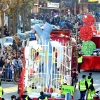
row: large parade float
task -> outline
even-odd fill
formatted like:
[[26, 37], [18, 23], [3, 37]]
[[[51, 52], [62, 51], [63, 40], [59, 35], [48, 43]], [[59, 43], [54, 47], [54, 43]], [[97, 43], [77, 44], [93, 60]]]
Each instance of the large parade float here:
[[81, 38], [83, 42], [82, 44], [82, 48], [83, 60], [84, 58], [82, 66], [81, 67], [82, 70], [100, 70], [100, 65], [99, 67], [100, 63], [100, 36], [99, 25], [95, 23], [98, 23], [96, 22], [95, 21], [95, 17], [89, 14], [88, 14], [84, 16], [83, 19], [84, 26], [81, 28], [80, 33], [80, 38]]
[[[24, 62], [23, 66], [24, 65], [18, 84], [19, 95], [21, 95], [25, 89], [26, 90], [27, 90], [30, 97], [36, 99], [39, 97], [39, 93], [42, 91], [46, 93], [48, 93], [57, 100], [56, 98], [59, 98], [59, 100], [64, 100], [65, 99], [61, 99], [61, 95], [67, 95], [65, 94], [69, 92], [73, 97], [74, 91], [74, 86], [72, 86], [72, 80], [71, 73], [72, 67], [77, 68], [77, 64], [76, 59], [73, 55], [73, 46], [70, 44], [74, 44], [73, 43], [70, 38], [70, 30], [61, 29], [57, 30], [52, 30], [52, 28], [50, 24], [46, 23], [42, 30], [38, 25], [34, 26], [33, 30], [36, 37], [36, 40], [31, 41], [27, 41], [27, 44], [24, 51], [25, 58]], [[71, 60], [75, 59], [74, 60], [74, 61]], [[74, 63], [74, 64], [72, 63], [73, 61]]]

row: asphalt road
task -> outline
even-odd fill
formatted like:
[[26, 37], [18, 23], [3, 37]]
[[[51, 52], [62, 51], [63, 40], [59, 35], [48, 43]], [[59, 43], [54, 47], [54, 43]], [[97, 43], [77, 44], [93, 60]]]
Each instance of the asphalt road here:
[[[5, 100], [12, 100], [10, 99], [11, 95], [15, 95], [18, 96], [17, 91], [17, 85], [13, 84], [2, 84], [3, 90], [4, 88], [4, 93], [3, 98], [4, 96]], [[100, 72], [92, 72], [93, 74], [94, 83], [95, 89], [100, 91]], [[78, 100], [80, 96], [79, 90], [78, 89], [78, 85], [77, 85], [74, 96], [74, 100]], [[81, 77], [83, 74], [87, 75], [90, 73], [88, 72], [81, 72], [79, 75], [79, 79], [81, 79]]]

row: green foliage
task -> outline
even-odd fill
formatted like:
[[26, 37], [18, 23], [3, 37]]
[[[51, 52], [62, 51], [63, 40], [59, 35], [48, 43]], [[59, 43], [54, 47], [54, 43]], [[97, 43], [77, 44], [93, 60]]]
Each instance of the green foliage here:
[[8, 8], [7, 13], [10, 14], [11, 12], [10, 8], [9, 10]]
[[32, 7], [33, 5], [33, 1], [30, 1], [28, 4], [28, 6]]
[[20, 2], [18, 6], [21, 8], [23, 4], [21, 3]]

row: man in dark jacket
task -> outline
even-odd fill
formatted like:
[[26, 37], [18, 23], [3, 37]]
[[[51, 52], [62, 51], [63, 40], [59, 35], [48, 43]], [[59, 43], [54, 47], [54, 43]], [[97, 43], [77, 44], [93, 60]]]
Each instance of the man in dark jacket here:
[[21, 97], [22, 100], [33, 100], [27, 95], [27, 91], [24, 91], [23, 95]]
[[47, 96], [43, 94], [45, 93], [41, 92], [40, 93], [40, 98], [39, 96], [38, 100], [48, 100]]
[[1, 57], [0, 62], [0, 71], [2, 69], [4, 64], [5, 64], [4, 57]]

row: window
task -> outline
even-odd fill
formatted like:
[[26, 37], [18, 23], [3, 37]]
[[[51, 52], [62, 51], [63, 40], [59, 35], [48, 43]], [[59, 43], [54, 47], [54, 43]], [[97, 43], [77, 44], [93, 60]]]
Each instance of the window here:
[[11, 42], [12, 44], [13, 40], [12, 38], [8, 38], [4, 41], [7, 42]]

